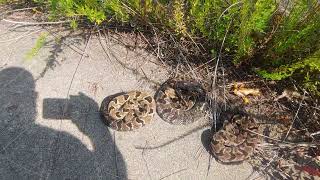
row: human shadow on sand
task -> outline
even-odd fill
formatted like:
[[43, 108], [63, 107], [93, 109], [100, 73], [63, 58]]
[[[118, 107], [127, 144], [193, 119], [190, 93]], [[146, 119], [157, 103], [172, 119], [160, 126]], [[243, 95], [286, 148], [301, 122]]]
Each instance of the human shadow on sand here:
[[[91, 148], [82, 143], [79, 139], [68, 133], [51, 129], [40, 125], [34, 121], [37, 115], [36, 100], [38, 95], [35, 91], [35, 84], [33, 76], [27, 71], [21, 68], [8, 68], [0, 71], [0, 175], [0, 179], [127, 179], [126, 166], [122, 157], [113, 140], [112, 136], [107, 128], [100, 119], [98, 104], [92, 99], [80, 92], [78, 96], [72, 96], [68, 99], [45, 99], [43, 103], [43, 118], [49, 119], [62, 126], [61, 121], [70, 120], [91, 142]], [[67, 105], [68, 108], [62, 108], [61, 105]]]

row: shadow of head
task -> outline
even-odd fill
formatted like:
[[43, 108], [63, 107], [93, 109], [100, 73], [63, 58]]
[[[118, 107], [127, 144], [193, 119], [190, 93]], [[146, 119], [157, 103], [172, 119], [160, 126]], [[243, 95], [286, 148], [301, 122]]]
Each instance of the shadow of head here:
[[0, 139], [0, 154], [4, 153], [4, 149], [1, 147], [6, 147], [8, 139], [15, 135], [34, 122], [36, 115], [36, 102], [37, 94], [34, 90], [35, 88], [35, 84], [34, 79], [31, 73], [22, 68], [16, 67], [10, 67], [0, 71], [0, 130], [1, 134]]
[[37, 93], [34, 91], [35, 85], [34, 79], [31, 73], [22, 68], [14, 67], [8, 68], [0, 71], [0, 110], [1, 108], [0, 114], [0, 118], [2, 123], [15, 119], [19, 116], [24, 116], [24, 118], [18, 118], [21, 120], [15, 123], [19, 124], [19, 125], [34, 121], [34, 118], [36, 114], [36, 105], [35, 101], [37, 97]]

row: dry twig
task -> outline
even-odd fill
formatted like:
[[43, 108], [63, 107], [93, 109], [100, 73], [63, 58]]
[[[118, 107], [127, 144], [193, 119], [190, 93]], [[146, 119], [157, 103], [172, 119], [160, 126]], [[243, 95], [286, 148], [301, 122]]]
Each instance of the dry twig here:
[[27, 22], [17, 21], [6, 19], [2, 19], [2, 21], [15, 24], [28, 25], [34, 26], [35, 25], [55, 25], [62, 24], [66, 24], [72, 22], [69, 20], [62, 21], [50, 22]]

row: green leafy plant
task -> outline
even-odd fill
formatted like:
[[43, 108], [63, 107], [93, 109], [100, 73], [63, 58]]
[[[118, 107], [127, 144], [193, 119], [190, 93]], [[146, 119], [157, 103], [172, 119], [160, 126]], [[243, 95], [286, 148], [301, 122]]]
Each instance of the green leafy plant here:
[[277, 68], [273, 68], [271, 71], [263, 70], [257, 70], [257, 73], [263, 77], [268, 79], [277, 80], [281, 80], [290, 77], [297, 77], [301, 79], [306, 88], [310, 89], [313, 92], [319, 94], [320, 92], [319, 90], [320, 86], [320, 48], [319, 50], [315, 52], [315, 53], [304, 59], [288, 65], [283, 65]]
[[184, 5], [185, 5], [183, 0], [174, 0], [173, 3], [173, 18], [171, 22], [174, 27], [175, 31], [179, 34], [186, 35], [187, 31], [187, 29], [185, 19], [185, 14]]
[[43, 47], [46, 42], [46, 41], [48, 34], [49, 33], [41, 33], [35, 44], [33, 48], [27, 52], [25, 58], [27, 59], [25, 60], [30, 60], [34, 58], [39, 52], [42, 47]]

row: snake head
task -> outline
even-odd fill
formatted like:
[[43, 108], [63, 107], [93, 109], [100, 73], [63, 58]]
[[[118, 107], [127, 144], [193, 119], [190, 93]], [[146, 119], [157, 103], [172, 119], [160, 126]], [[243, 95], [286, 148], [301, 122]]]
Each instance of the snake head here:
[[204, 89], [200, 86], [202, 85], [192, 83], [188, 84], [178, 84], [178, 82], [175, 88], [177, 95], [181, 98], [189, 97], [188, 99], [195, 101], [196, 100], [204, 99], [205, 95], [206, 94]]
[[247, 120], [246, 116], [238, 114], [235, 114], [232, 118], [231, 122], [236, 123], [234, 124], [238, 126], [237, 127], [241, 128], [241, 129], [247, 126], [248, 123]]
[[172, 88], [167, 88], [169, 89], [165, 90], [165, 94], [170, 98], [176, 98], [176, 93], [174, 89]]
[[250, 130], [254, 130], [258, 127], [254, 118], [250, 117], [251, 116], [237, 114], [233, 116], [232, 121], [233, 122], [239, 127], [244, 130], [246, 129]]
[[175, 89], [182, 91], [186, 91], [191, 93], [200, 94], [205, 94], [205, 90], [204, 89], [201, 85], [201, 84], [194, 82], [188, 82], [180, 81], [175, 84]]
[[233, 114], [231, 121], [237, 124], [241, 124], [241, 122], [243, 118], [243, 116], [239, 114], [235, 114], [234, 116]]

